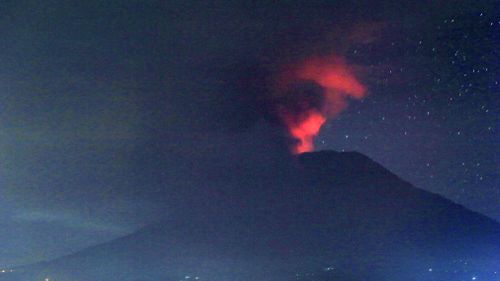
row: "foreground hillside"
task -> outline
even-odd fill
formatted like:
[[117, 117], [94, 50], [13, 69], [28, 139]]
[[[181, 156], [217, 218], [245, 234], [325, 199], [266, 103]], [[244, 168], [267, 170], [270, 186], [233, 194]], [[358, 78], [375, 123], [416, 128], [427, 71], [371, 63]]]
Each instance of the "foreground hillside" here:
[[[15, 272], [0, 274], [0, 280], [83, 280], [87, 281], [102, 280], [212, 280], [271, 281], [306, 280], [409, 280], [500, 280], [500, 225], [494, 221], [434, 194], [415, 188], [365, 156], [355, 152], [343, 153], [325, 151], [299, 155], [294, 172], [270, 178], [236, 181], [234, 190], [214, 188], [178, 207], [161, 222], [142, 229], [131, 235], [48, 262], [19, 268]], [[188, 204], [204, 204], [203, 212], [193, 211]]]

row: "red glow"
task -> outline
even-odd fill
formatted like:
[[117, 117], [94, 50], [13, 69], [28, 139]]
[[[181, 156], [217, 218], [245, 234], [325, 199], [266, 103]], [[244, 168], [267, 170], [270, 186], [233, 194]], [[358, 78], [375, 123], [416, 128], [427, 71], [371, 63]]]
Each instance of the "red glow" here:
[[323, 96], [324, 104], [319, 108], [312, 107], [304, 109], [304, 112], [285, 111], [280, 117], [287, 128], [289, 135], [297, 141], [292, 145], [291, 150], [295, 154], [311, 151], [314, 149], [313, 141], [320, 129], [327, 119], [337, 116], [347, 105], [348, 98], [360, 99], [365, 96], [366, 89], [354, 76], [349, 66], [340, 58], [331, 56], [329, 57], [314, 57], [303, 61], [282, 74], [279, 84], [281, 92], [295, 82], [300, 81], [311, 81], [317, 84], [323, 88]]
[[285, 122], [289, 131], [289, 134], [298, 141], [294, 144], [291, 151], [295, 154], [306, 152], [313, 150], [313, 138], [318, 134], [321, 127], [327, 119], [319, 112], [313, 110], [306, 113], [305, 117], [300, 120], [296, 121], [289, 119], [285, 119]]
[[359, 99], [364, 97], [365, 87], [358, 82], [351, 72], [348, 65], [340, 58], [332, 57], [328, 58], [313, 58], [304, 62], [296, 72], [296, 78], [304, 80], [312, 80], [331, 92], [331, 91], [344, 93], [353, 98]]

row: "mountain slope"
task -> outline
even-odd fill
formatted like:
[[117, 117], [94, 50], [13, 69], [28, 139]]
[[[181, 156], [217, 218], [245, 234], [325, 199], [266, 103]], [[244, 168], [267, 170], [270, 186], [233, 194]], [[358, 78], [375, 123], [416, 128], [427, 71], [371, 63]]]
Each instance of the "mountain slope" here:
[[179, 207], [163, 221], [145, 228], [131, 235], [46, 263], [20, 268], [16, 272], [0, 277], [12, 280], [125, 280], [215, 280], [267, 281], [274, 280], [466, 280], [479, 276], [499, 281], [496, 271], [500, 260], [500, 225], [494, 221], [434, 194], [413, 187], [365, 156], [356, 152], [342, 153], [325, 151], [300, 155], [293, 171], [271, 179], [243, 179], [235, 183], [239, 187], [232, 190], [213, 188]]

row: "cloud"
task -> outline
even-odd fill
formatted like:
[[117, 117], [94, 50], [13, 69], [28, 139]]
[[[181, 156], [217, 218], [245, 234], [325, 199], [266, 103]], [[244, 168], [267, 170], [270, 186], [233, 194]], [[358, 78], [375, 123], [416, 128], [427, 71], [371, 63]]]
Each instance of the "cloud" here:
[[45, 224], [51, 224], [76, 230], [87, 231], [107, 232], [108, 234], [122, 235], [130, 231], [126, 228], [115, 224], [94, 220], [66, 212], [55, 212], [47, 210], [20, 210], [12, 215], [12, 220], [21, 223], [31, 223], [36, 224], [40, 223]]
[[387, 25], [385, 22], [360, 22], [351, 27], [349, 32], [348, 39], [354, 44], [370, 44], [375, 42], [381, 38], [381, 34]]

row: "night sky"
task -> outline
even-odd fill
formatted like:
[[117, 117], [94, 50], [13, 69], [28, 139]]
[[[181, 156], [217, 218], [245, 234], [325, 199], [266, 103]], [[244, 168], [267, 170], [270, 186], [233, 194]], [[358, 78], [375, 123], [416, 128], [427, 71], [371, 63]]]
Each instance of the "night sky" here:
[[0, 267], [26, 263], [55, 257], [132, 232], [168, 213], [168, 197], [182, 192], [182, 186], [224, 184], [225, 176], [220, 170], [238, 176], [249, 176], [253, 173], [277, 171], [290, 157], [286, 132], [262, 106], [268, 90], [265, 85], [281, 65], [315, 55], [335, 55], [343, 58], [352, 68], [353, 74], [366, 88], [366, 98], [350, 101], [345, 111], [325, 123], [315, 140], [315, 150], [360, 151], [415, 186], [438, 194], [500, 221], [499, 132], [499, 41], [500, 15], [496, 1], [403, 1], [394, 6], [382, 1], [333, 1], [286, 4], [255, 3], [251, 4], [195, 3], [184, 4], [153, 1], [1, 1], [0, 6], [0, 223]]

